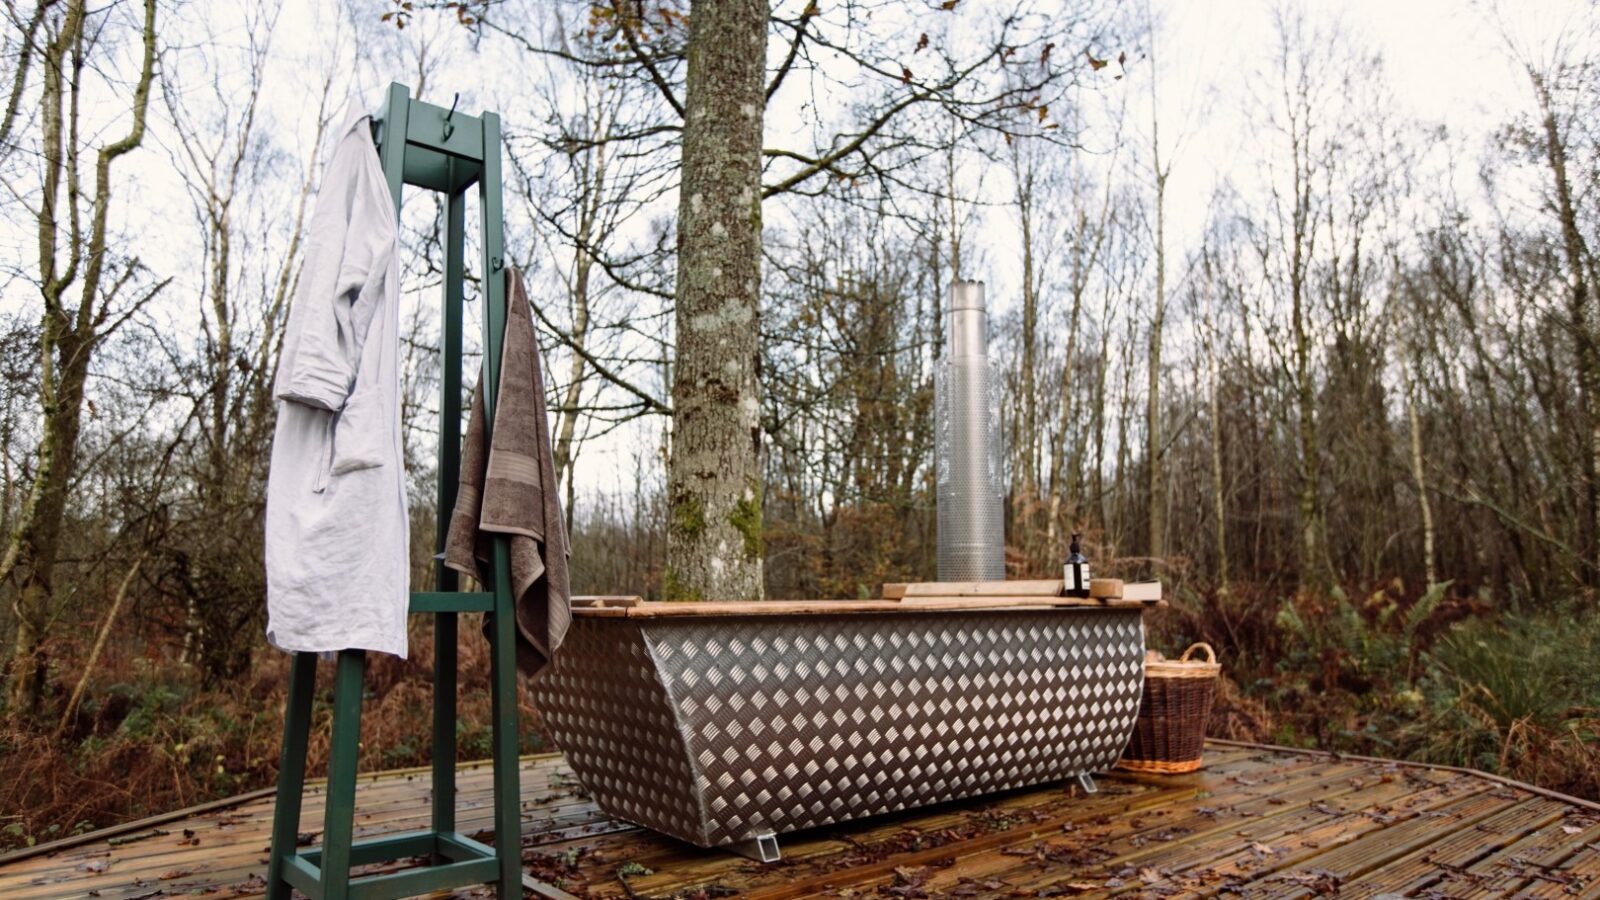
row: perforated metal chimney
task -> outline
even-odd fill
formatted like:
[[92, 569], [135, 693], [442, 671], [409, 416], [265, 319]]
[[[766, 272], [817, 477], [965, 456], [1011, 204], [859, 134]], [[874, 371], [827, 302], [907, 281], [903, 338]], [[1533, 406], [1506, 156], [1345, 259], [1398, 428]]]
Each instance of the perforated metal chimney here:
[[1003, 496], [998, 441], [998, 379], [987, 355], [987, 316], [985, 306], [985, 285], [981, 282], [953, 281], [945, 316], [948, 347], [936, 371], [936, 438], [938, 545], [938, 576], [940, 581], [1000, 580], [1004, 578]]

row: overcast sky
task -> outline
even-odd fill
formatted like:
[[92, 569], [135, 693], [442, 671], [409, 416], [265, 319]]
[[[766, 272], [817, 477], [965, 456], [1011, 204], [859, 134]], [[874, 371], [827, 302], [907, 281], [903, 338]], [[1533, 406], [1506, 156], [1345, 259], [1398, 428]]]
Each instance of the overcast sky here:
[[[1181, 140], [1169, 186], [1169, 258], [1180, 262], [1203, 226], [1214, 186], [1226, 175], [1245, 182], [1253, 177], [1247, 108], [1261, 90], [1275, 44], [1272, 0], [1151, 0], [1160, 26], [1156, 36], [1165, 144]], [[1349, 34], [1382, 54], [1398, 117], [1448, 127], [1461, 152], [1469, 156], [1481, 150], [1493, 129], [1530, 104], [1526, 79], [1513, 69], [1483, 6], [1469, 0], [1304, 0], [1298, 5], [1313, 18], [1338, 17]], [[349, 30], [352, 13], [370, 30], [390, 3], [371, 0], [323, 0], [287, 0], [274, 41], [265, 108], [283, 150], [308, 157], [315, 111], [312, 99], [336, 31]], [[407, 37], [433, 36], [430, 53], [443, 62], [434, 71], [427, 96], [439, 103], [461, 90], [465, 111], [496, 107], [512, 129], [532, 115], [527, 78], [539, 76], [526, 65], [504, 65], [505, 41], [490, 41], [477, 51], [469, 46], [466, 30], [435, 17], [431, 24], [420, 20]], [[128, 161], [126, 171], [138, 185], [128, 204], [144, 218], [173, 219], [188, 229], [188, 214], [170, 171], [170, 158], [158, 135]], [[386, 41], [369, 43], [344, 59], [351, 101], [375, 111], [390, 80], [415, 83], [414, 60], [383, 50]], [[992, 211], [973, 239], [985, 270], [964, 273], [991, 282], [991, 302], [1000, 313], [1012, 305], [1017, 255], [1009, 217]], [[148, 245], [142, 253], [154, 269], [180, 276], [168, 313], [176, 326], [184, 321], [200, 283], [200, 273], [183, 265], [194, 245], [176, 229], [144, 230]], [[1596, 12], [1586, 0], [1505, 0], [1512, 27], [1534, 42]], [[605, 491], [631, 482], [634, 467], [629, 456], [645, 436], [636, 432], [629, 439], [587, 449], [578, 469], [580, 485]], [[1128, 91], [1130, 115], [1126, 141], [1146, 142], [1148, 71], [1131, 59], [1128, 79], [1107, 85], [1107, 91]], [[215, 16], [217, 42], [239, 41], [242, 33], [228, 22], [232, 4], [187, 6], [181, 16]], [[794, 110], [769, 111], [769, 131], [795, 128]], [[26, 259], [30, 241], [25, 228], [4, 239]], [[14, 289], [0, 295], [6, 304], [33, 302]], [[1108, 57], [1125, 48], [1136, 59], [1143, 47], [1098, 47]], [[207, 39], [186, 29], [168, 41]], [[986, 181], [986, 189], [1005, 191], [1003, 177]], [[1005, 0], [968, 0], [972, 9]], [[1130, 15], [1141, 15], [1140, 0], [1129, 0]]]
[[[1169, 188], [1169, 277], [1176, 281], [1185, 252], [1199, 241], [1215, 186], [1226, 177], [1248, 186], [1256, 177], [1249, 110], [1270, 88], [1276, 0], [1152, 0], [1164, 143], [1176, 150]], [[1512, 66], [1484, 5], [1473, 0], [1302, 0], [1296, 5], [1313, 20], [1337, 19], [1352, 39], [1381, 54], [1397, 118], [1446, 127], [1466, 169], [1471, 170], [1490, 133], [1530, 103], [1526, 79]], [[499, 109], [514, 129], [525, 73], [477, 61], [449, 29], [435, 51], [451, 60], [436, 71], [428, 92], [436, 101], [457, 91]], [[972, 248], [984, 269], [963, 274], [989, 281], [995, 314], [1004, 314], [1015, 303], [1018, 258], [1010, 215], [995, 209], [984, 215]], [[587, 448], [577, 470], [580, 486], [605, 491], [629, 489], [636, 469], [631, 457], [659, 423]], [[1535, 42], [1594, 12], [1586, 0], [1511, 0], [1505, 5], [1512, 27]], [[1129, 119], [1125, 141], [1146, 141], [1149, 68], [1132, 61], [1128, 79], [1105, 85], [1108, 92], [1128, 91]], [[290, 34], [325, 35], [335, 12], [326, 0], [294, 0], [284, 13]], [[362, 60], [355, 69], [357, 92], [368, 105], [376, 104], [390, 79], [412, 80], [379, 60]], [[768, 114], [769, 135], [801, 129], [793, 109], [771, 109]], [[1125, 48], [1133, 59], [1145, 48], [1097, 47], [1108, 57]], [[1088, 135], [1084, 143], [1107, 150], [1107, 135]], [[1003, 177], [985, 179], [986, 190], [1006, 191]], [[974, 11], [1006, 0], [969, 0]], [[1145, 152], [1142, 148], [1120, 155], [1126, 165]], [[1129, 15], [1142, 15], [1140, 0], [1129, 0]]]

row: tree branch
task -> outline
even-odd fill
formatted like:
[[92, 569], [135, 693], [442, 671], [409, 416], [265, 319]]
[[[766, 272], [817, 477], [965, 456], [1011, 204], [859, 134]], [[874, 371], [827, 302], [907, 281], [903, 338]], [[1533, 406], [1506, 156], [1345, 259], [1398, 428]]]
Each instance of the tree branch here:
[[648, 410], [664, 415], [672, 416], [672, 409], [651, 395], [615, 373], [598, 358], [586, 349], [567, 332], [548, 318], [539, 304], [531, 304], [532, 309], [542, 323], [568, 347], [585, 360], [603, 378], [639, 399]]
[[812, 0], [802, 12], [798, 22], [794, 24], [795, 35], [784, 60], [768, 85], [765, 92], [765, 99], [769, 102], [781, 86], [797, 58], [805, 37], [810, 20], [820, 13], [820, 7], [816, 0]]
[[617, 14], [617, 19], [628, 46], [636, 59], [646, 70], [651, 80], [666, 101], [670, 105], [680, 118], [684, 116], [684, 108], [673, 92], [669, 83], [655, 64], [654, 57], [645, 53], [632, 29], [626, 12], [619, 8], [620, 0], [613, 0], [613, 9]]

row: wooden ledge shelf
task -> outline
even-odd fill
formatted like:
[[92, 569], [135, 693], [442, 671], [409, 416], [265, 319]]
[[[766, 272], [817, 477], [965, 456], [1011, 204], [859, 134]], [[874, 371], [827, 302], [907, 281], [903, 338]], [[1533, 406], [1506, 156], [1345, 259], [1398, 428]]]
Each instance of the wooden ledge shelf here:
[[1061, 597], [1062, 581], [1050, 581], [1028, 581], [885, 584], [882, 599], [856, 600], [695, 601], [688, 602], [646, 601], [636, 596], [581, 596], [572, 598], [573, 615], [586, 618], [641, 618], [709, 616], [781, 616], [944, 611], [970, 611], [1063, 608], [1141, 608], [1166, 606], [1159, 582], [1116, 584], [1116, 596]]
[[572, 614], [578, 617], [611, 618], [642, 618], [708, 616], [779, 616], [878, 613], [912, 613], [934, 611], [969, 611], [1060, 608], [1088, 608], [1092, 609], [1165, 606], [1164, 600], [1146, 601], [1115, 598], [1111, 599], [1021, 596], [994, 596], [990, 597], [923, 597], [900, 600], [830, 601], [715, 601], [695, 602], [641, 601], [630, 606], [614, 605], [587, 605], [574, 598]]

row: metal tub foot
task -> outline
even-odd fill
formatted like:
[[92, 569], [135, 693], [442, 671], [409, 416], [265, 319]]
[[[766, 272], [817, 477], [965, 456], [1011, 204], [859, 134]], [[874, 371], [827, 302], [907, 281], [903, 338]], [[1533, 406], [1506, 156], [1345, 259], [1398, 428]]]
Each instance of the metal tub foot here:
[[727, 845], [725, 849], [736, 854], [761, 863], [771, 863], [779, 861], [781, 855], [776, 836], [768, 832], [752, 839]]

